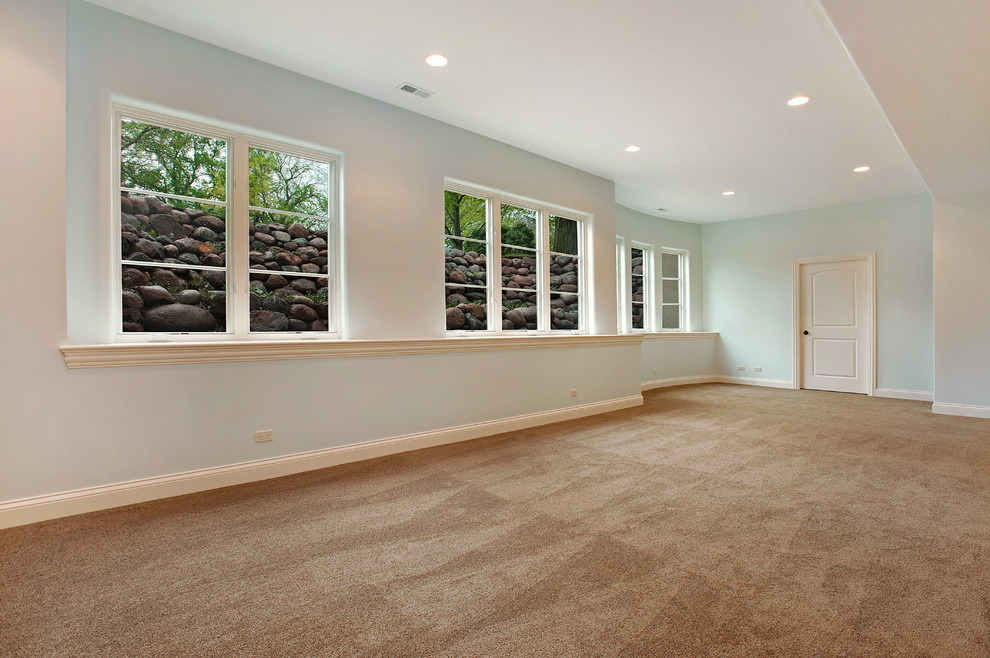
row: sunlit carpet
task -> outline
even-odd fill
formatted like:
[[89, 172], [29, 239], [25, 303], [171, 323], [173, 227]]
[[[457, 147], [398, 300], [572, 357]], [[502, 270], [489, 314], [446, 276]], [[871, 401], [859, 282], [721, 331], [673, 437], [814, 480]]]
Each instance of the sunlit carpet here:
[[990, 655], [990, 421], [933, 415], [926, 403], [837, 394], [712, 384], [648, 391], [644, 407], [274, 480], [0, 531], [0, 656], [483, 656]]

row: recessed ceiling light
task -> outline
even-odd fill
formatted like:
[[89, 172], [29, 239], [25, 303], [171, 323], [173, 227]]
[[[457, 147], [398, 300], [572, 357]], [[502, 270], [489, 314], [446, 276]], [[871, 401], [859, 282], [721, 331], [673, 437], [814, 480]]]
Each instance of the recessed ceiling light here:
[[792, 106], [798, 106], [806, 104], [810, 101], [810, 97], [801, 95], [794, 97], [787, 101], [787, 105]]
[[626, 153], [627, 152], [637, 152], [641, 150], [641, 147], [640, 147], [636, 145], [630, 145], [625, 148]]
[[732, 190], [727, 190], [720, 193], [724, 196], [731, 196], [736, 194], [736, 192]]
[[872, 168], [869, 166], [864, 165], [854, 168], [853, 171], [859, 173], [865, 172], [870, 170]]
[[440, 53], [435, 53], [428, 56], [425, 61], [429, 65], [433, 67], [442, 67], [448, 65], [448, 58]]

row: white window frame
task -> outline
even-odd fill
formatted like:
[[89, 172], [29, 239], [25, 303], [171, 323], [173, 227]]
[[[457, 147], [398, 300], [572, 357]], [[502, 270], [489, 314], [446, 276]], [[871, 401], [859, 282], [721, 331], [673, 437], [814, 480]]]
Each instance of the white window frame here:
[[[112, 107], [113, 134], [111, 191], [113, 260], [111, 289], [115, 291], [113, 326], [116, 343], [231, 341], [269, 341], [335, 339], [341, 336], [341, 254], [339, 246], [341, 206], [341, 152], [268, 136], [237, 128], [225, 127], [203, 120], [182, 118], [165, 112], [138, 107], [132, 104], [114, 103]], [[124, 264], [120, 246], [121, 212], [119, 197], [121, 189], [121, 155], [120, 150], [121, 122], [125, 117], [174, 130], [227, 141], [227, 197], [224, 203], [145, 190], [137, 191], [142, 194], [226, 207], [226, 278], [227, 326], [225, 332], [155, 333], [154, 332], [122, 332], [121, 269]], [[250, 305], [249, 242], [246, 227], [249, 221], [248, 156], [251, 147], [259, 148], [327, 163], [331, 169], [328, 196], [328, 217], [318, 219], [327, 221], [328, 282], [329, 294], [328, 331], [251, 332], [249, 324]], [[157, 267], [153, 262], [141, 262], [141, 268]], [[205, 269], [198, 265], [187, 269]]]
[[626, 239], [622, 236], [616, 235], [616, 285], [617, 333], [630, 333], [630, 313], [627, 302], [630, 297], [629, 293], [631, 282], [629, 272]]
[[[658, 251], [660, 261], [657, 271], [656, 279], [659, 283], [657, 294], [657, 301], [656, 326], [658, 332], [688, 332], [689, 300], [687, 295], [688, 285], [688, 251], [674, 248], [662, 247]], [[678, 263], [679, 267], [678, 277], [663, 277], [662, 259], [664, 254], [679, 255]], [[679, 328], [674, 328], [663, 328], [663, 311], [664, 307], [678, 306], [679, 312]], [[676, 280], [678, 284], [678, 303], [665, 302], [663, 298], [663, 282]]]
[[[628, 258], [626, 262], [627, 275], [629, 279], [629, 292], [626, 301], [626, 310], [629, 315], [629, 332], [652, 333], [656, 324], [654, 318], [655, 314], [654, 275], [654, 246], [632, 240], [629, 245]], [[633, 291], [632, 281], [634, 276], [641, 276], [643, 280], [643, 328], [633, 327], [632, 317]], [[632, 270], [632, 249], [642, 250], [643, 258], [642, 266], [643, 270], [642, 275], [633, 275]]]
[[[508, 336], [589, 334], [588, 325], [590, 299], [587, 289], [587, 228], [592, 216], [581, 212], [456, 180], [445, 179], [444, 190], [484, 199], [487, 205], [486, 220], [486, 274], [487, 330], [446, 329], [447, 337], [504, 335]], [[501, 208], [502, 204], [536, 211], [536, 246], [538, 303], [537, 329], [506, 330], [502, 328], [501, 229]], [[550, 251], [549, 236], [549, 219], [550, 215], [578, 222], [578, 293], [578, 302], [579, 324], [577, 329], [555, 329], [551, 327], [550, 312], [551, 292], [549, 282], [549, 259], [558, 253]], [[446, 284], [441, 281], [446, 299]], [[444, 239], [452, 237], [444, 233]], [[467, 239], [454, 236], [453, 239]]]

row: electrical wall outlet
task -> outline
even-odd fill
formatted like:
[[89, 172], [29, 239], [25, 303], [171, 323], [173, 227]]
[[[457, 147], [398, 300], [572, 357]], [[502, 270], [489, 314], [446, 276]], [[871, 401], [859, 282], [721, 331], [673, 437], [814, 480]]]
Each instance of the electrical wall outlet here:
[[254, 434], [255, 442], [258, 443], [265, 442], [269, 442], [273, 440], [273, 430], [263, 430], [261, 431], [256, 431]]
[[657, 368], [653, 368], [652, 370], [652, 374], [657, 374], [658, 370]]
[[570, 397], [576, 397], [578, 394], [578, 389], [570, 389], [569, 393]]
[[761, 366], [756, 366], [753, 368], [754, 372], [762, 372], [762, 370], [763, 370]]
[[737, 370], [742, 371], [746, 370], [746, 366], [742, 365], [737, 365]]

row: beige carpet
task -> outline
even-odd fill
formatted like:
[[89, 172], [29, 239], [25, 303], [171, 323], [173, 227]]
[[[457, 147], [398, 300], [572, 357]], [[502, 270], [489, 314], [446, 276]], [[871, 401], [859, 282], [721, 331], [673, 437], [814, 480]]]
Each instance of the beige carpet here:
[[739, 655], [990, 656], [990, 421], [932, 415], [929, 404], [838, 394], [702, 384], [650, 392], [641, 408], [276, 480], [0, 531], [0, 656], [732, 656]]

